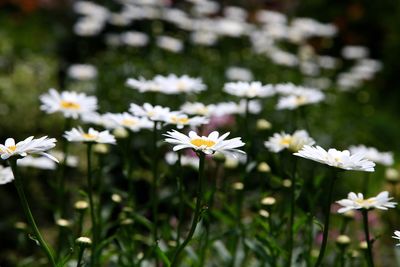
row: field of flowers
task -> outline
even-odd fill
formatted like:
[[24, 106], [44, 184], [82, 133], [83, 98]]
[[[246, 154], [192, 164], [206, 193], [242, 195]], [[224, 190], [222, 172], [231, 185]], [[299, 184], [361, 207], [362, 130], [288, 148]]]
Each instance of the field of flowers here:
[[[398, 199], [400, 172], [397, 152], [400, 126], [389, 106], [396, 100], [381, 100], [382, 72], [389, 70], [376, 55], [375, 50], [356, 38], [348, 38], [344, 21], [320, 21], [310, 16], [296, 15], [301, 8], [290, 4], [264, 4], [260, 1], [231, 1], [195, 0], [177, 1], [155, 0], [112, 0], [106, 1], [74, 1], [57, 8], [48, 3], [50, 12], [37, 8], [35, 3], [47, 1], [21, 1], [20, 6], [4, 5], [6, 10], [0, 12], [0, 137], [0, 215], [0, 266], [39, 267], [85, 266], [136, 267], [247, 267], [334, 266], [347, 267], [400, 266], [400, 229]], [[349, 9], [355, 17], [360, 11], [353, 6]]]

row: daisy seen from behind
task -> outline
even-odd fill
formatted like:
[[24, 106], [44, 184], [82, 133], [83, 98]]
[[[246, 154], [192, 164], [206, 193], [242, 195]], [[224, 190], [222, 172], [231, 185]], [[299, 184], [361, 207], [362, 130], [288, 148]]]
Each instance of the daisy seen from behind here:
[[347, 170], [354, 170], [359, 171], [374, 172], [375, 163], [373, 161], [366, 159], [364, 154], [362, 153], [351, 154], [350, 151], [346, 150], [340, 151], [333, 148], [326, 150], [319, 146], [314, 146], [306, 145], [296, 153], [294, 155], [315, 161], [324, 164], [334, 167]]
[[170, 110], [168, 107], [164, 107], [157, 105], [154, 106], [148, 103], [144, 103], [142, 107], [136, 104], [132, 103], [129, 110], [133, 115], [140, 117], [145, 117], [153, 121], [161, 122], [165, 121], [168, 116], [170, 112]]
[[60, 93], [56, 89], [51, 88], [48, 93], [43, 94], [39, 97], [42, 104], [40, 108], [47, 113], [53, 113], [60, 112], [67, 118], [71, 118], [76, 119], [84, 114], [94, 112], [97, 110], [97, 98], [93, 96], [87, 96], [87, 94], [70, 91], [64, 91]]
[[235, 155], [235, 153], [245, 153], [243, 150], [236, 149], [245, 145], [246, 144], [242, 142], [240, 136], [232, 139], [226, 139], [230, 132], [224, 134], [220, 136], [217, 131], [212, 132], [207, 136], [199, 136], [195, 131], [190, 131], [188, 135], [173, 130], [164, 134], [167, 138], [165, 140], [166, 142], [175, 145], [172, 150], [177, 151], [186, 148], [190, 148], [197, 152], [201, 152], [205, 154], [214, 154], [215, 152], [219, 152], [228, 155]]
[[[400, 231], [396, 230], [395, 232], [394, 230], [394, 235], [391, 237], [398, 240], [398, 242], [400, 242]], [[396, 243], [396, 246], [400, 246], [400, 243], [398, 243], [397, 245]]]
[[12, 182], [14, 180], [14, 176], [10, 167], [3, 167], [1, 164], [0, 167], [0, 185], [6, 184]]

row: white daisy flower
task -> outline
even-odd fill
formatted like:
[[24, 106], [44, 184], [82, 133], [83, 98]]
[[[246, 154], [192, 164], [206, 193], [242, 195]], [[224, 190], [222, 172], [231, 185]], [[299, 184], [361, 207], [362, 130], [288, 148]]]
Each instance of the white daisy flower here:
[[349, 150], [339, 151], [332, 148], [327, 151], [319, 146], [314, 147], [314, 146], [305, 145], [299, 152], [293, 154], [294, 155], [315, 161], [334, 167], [343, 169], [348, 170], [356, 170], [360, 171], [373, 172], [374, 170], [375, 163], [365, 158], [363, 154], [360, 153], [356, 154], [351, 154]]
[[1, 164], [0, 166], [0, 185], [6, 184], [14, 180], [14, 176], [12, 171], [11, 168], [12, 167], [3, 167]]
[[206, 154], [212, 154], [218, 152], [228, 155], [233, 155], [236, 153], [246, 153], [236, 148], [246, 145], [241, 141], [241, 138], [239, 137], [227, 140], [224, 139], [229, 135], [229, 132], [219, 136], [219, 132], [215, 131], [211, 133], [207, 136], [199, 136], [195, 131], [190, 131], [188, 135], [183, 134], [177, 131], [173, 130], [174, 131], [167, 132], [165, 141], [174, 145], [173, 150], [176, 151], [186, 148], [191, 148], [196, 151], [200, 151]]
[[159, 85], [159, 87], [166, 91], [166, 93], [172, 94], [187, 93], [193, 93], [191, 92], [197, 93], [205, 90], [206, 88], [205, 84], [202, 81], [202, 79], [189, 77], [188, 75], [184, 75], [179, 77], [174, 74], [169, 74], [171, 75], [165, 76], [158, 75], [154, 78], [154, 82]]
[[108, 114], [109, 118], [115, 122], [116, 127], [121, 127], [126, 128], [134, 132], [136, 132], [142, 129], [149, 129], [153, 127], [154, 124], [155, 123], [151, 121], [144, 117], [140, 118], [141, 117], [136, 117], [126, 112], [125, 112], [121, 114]]
[[389, 166], [393, 165], [394, 161], [392, 152], [381, 152], [376, 149], [377, 148], [371, 147], [367, 147], [364, 145], [360, 145], [358, 146], [353, 146], [349, 147], [349, 151], [352, 153], [363, 153], [365, 156], [365, 158], [385, 166]]
[[74, 128], [70, 131], [66, 131], [63, 136], [69, 141], [72, 142], [82, 142], [97, 143], [101, 143], [114, 144], [117, 142], [116, 141], [114, 136], [110, 134], [108, 130], [102, 131], [100, 132], [92, 128], [89, 128], [88, 132], [83, 131], [83, 129], [79, 127], [80, 128]]
[[390, 202], [394, 198], [389, 197], [389, 193], [386, 191], [379, 193], [376, 197], [372, 197], [365, 200], [362, 193], [357, 194], [353, 192], [349, 193], [347, 199], [343, 199], [336, 202], [343, 207], [338, 210], [338, 213], [343, 213], [347, 212], [351, 210], [356, 210], [365, 209], [367, 210], [376, 208], [377, 209], [386, 210], [389, 208], [395, 208], [396, 202]]
[[165, 121], [168, 124], [176, 125], [178, 129], [182, 129], [185, 126], [191, 126], [193, 127], [205, 124], [206, 124], [210, 121], [205, 117], [197, 116], [189, 118], [186, 114], [184, 114], [177, 112], [171, 112]]
[[68, 68], [67, 73], [70, 78], [77, 80], [83, 81], [92, 80], [96, 78], [97, 76], [97, 69], [93, 65], [87, 64], [73, 64]]
[[275, 91], [272, 85], [262, 85], [261, 82], [246, 82], [240, 81], [238, 82], [234, 82], [226, 83], [224, 86], [224, 91], [228, 93], [229, 94], [234, 95], [240, 97], [250, 98], [261, 97], [266, 97], [271, 96], [275, 94]]
[[56, 158], [45, 152], [50, 149], [55, 147], [56, 138], [50, 138], [50, 139], [46, 136], [36, 139], [32, 136], [22, 141], [15, 143], [15, 139], [11, 138], [6, 139], [5, 144], [0, 144], [0, 154], [2, 159], [5, 160], [11, 157], [16, 156], [24, 157], [30, 154], [36, 154], [45, 156], [58, 163], [58, 161]]
[[[197, 157], [192, 157], [184, 155], [181, 155], [181, 162], [182, 166], [189, 166], [193, 168], [197, 169], [199, 165], [199, 158]], [[168, 152], [167, 154], [166, 152], [165, 158], [166, 162], [170, 165], [175, 165], [178, 160], [178, 154], [174, 152]]]
[[158, 105], [154, 106], [148, 103], [146, 103], [142, 105], [144, 106], [140, 106], [136, 104], [132, 104], [131, 103], [129, 111], [134, 114], [133, 115], [141, 117], [146, 117], [149, 119], [153, 121], [165, 121], [168, 116], [171, 110], [167, 107], [163, 107]]
[[278, 101], [277, 108], [278, 110], [287, 109], [292, 110], [304, 105], [315, 104], [320, 102], [324, 100], [325, 98], [325, 94], [315, 89], [298, 89], [295, 91], [290, 95], [286, 96], [282, 96]]
[[68, 91], [64, 91], [60, 93], [54, 89], [50, 89], [49, 92], [40, 96], [40, 100], [42, 103], [40, 109], [48, 113], [62, 112], [65, 117], [69, 118], [71, 117], [75, 119], [82, 115], [86, 113], [94, 112], [97, 108], [97, 101], [96, 97], [90, 96], [85, 95], [87, 94]]
[[160, 85], [160, 84], [153, 80], [147, 80], [142, 77], [141, 77], [138, 79], [129, 78], [126, 82], [126, 85], [134, 89], [136, 89], [140, 92], [142, 93], [147, 92], [158, 92], [167, 93], [165, 90], [165, 88], [161, 88]]
[[194, 115], [204, 116], [208, 117], [212, 115], [216, 107], [217, 106], [213, 104], [207, 105], [204, 104], [199, 102], [185, 102], [180, 108], [185, 114]]
[[57, 167], [55, 162], [46, 157], [37, 157], [29, 156], [29, 155], [25, 157], [16, 161], [18, 166], [27, 167], [31, 167], [39, 169], [48, 170], [55, 170], [56, 168]]
[[270, 151], [276, 153], [281, 151], [287, 149], [293, 152], [297, 152], [305, 145], [313, 145], [315, 142], [309, 135], [307, 131], [303, 130], [297, 130], [292, 135], [284, 132], [276, 133], [271, 137], [264, 144]]
[[[400, 236], [400, 231], [394, 231], [394, 236], [391, 237], [398, 240], [399, 240], [398, 242], [400, 242]], [[396, 245], [396, 246], [400, 246], [400, 243], [399, 243], [397, 244]]]
[[184, 46], [183, 42], [179, 39], [173, 37], [167, 36], [158, 36], [156, 39], [157, 46], [161, 48], [170, 52], [177, 53], [181, 52], [184, 48]]

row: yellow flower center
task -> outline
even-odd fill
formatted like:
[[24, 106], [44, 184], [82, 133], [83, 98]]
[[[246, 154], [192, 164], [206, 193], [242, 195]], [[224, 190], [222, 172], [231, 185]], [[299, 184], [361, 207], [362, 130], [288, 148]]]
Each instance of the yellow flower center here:
[[137, 121], [133, 119], [125, 119], [121, 121], [122, 125], [128, 126], [132, 126], [138, 123], [137, 122]]
[[298, 105], [302, 105], [306, 103], [307, 99], [306, 97], [302, 96], [297, 96], [296, 101], [296, 102]]
[[189, 122], [189, 118], [179, 118], [175, 116], [174, 115], [171, 119], [172, 123], [179, 124], [187, 124]]
[[185, 91], [186, 89], [186, 84], [184, 82], [180, 81], [177, 83], [177, 87], [178, 91]]
[[372, 198], [368, 198], [370, 199], [356, 199], [355, 202], [360, 205], [363, 206], [369, 206], [375, 202], [376, 201]]
[[286, 145], [289, 146], [292, 140], [292, 138], [287, 136], [288, 137], [284, 137], [280, 140], [280, 144], [282, 145]]
[[92, 134], [86, 133], [84, 133], [83, 136], [85, 139], [91, 139], [91, 140], [96, 138], [96, 136]]
[[17, 147], [14, 145], [15, 146], [10, 146], [6, 148], [10, 151], [8, 152], [14, 152], [15, 151]]
[[77, 103], [69, 101], [66, 101], [62, 100], [60, 104], [61, 107], [67, 109], [77, 110], [81, 108], [81, 106]]
[[210, 147], [214, 146], [215, 144], [215, 142], [211, 140], [200, 139], [200, 138], [198, 139], [194, 139], [190, 141], [191, 143], [192, 144], [197, 147], [201, 147], [204, 146], [209, 148]]

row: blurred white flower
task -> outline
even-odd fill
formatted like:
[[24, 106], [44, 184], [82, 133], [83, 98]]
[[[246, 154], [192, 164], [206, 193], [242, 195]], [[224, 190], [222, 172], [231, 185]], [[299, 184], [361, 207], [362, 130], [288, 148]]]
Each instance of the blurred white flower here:
[[74, 64], [69, 67], [67, 71], [68, 75], [70, 78], [83, 81], [88, 80], [92, 80], [96, 78], [97, 76], [97, 69], [93, 65], [85, 64]]
[[303, 130], [296, 130], [292, 135], [284, 132], [280, 133], [276, 133], [266, 142], [264, 144], [270, 151], [276, 153], [281, 151], [287, 149], [293, 152], [297, 152], [305, 145], [313, 145], [315, 142], [309, 135], [307, 131]]
[[42, 104], [40, 108], [47, 113], [61, 112], [65, 117], [69, 118], [71, 117], [75, 119], [82, 115], [86, 113], [94, 112], [97, 108], [97, 98], [92, 96], [88, 96], [83, 93], [79, 93], [71, 91], [64, 91], [60, 93], [54, 89], [50, 89], [49, 92], [40, 96], [40, 100]]
[[120, 35], [120, 38], [123, 44], [134, 47], [142, 47], [147, 45], [149, 41], [149, 37], [144, 33], [135, 31], [127, 31], [129, 32], [125, 32]]
[[0, 154], [2, 159], [5, 160], [9, 158], [14, 156], [25, 157], [29, 154], [36, 154], [48, 157], [50, 159], [58, 163], [58, 160], [54, 157], [47, 153], [44, 152], [48, 150], [55, 147], [56, 139], [54, 138], [49, 138], [46, 136], [36, 139], [32, 136], [22, 141], [15, 143], [15, 139], [11, 138], [6, 139], [5, 144], [0, 144]]
[[360, 153], [364, 154], [365, 158], [385, 166], [389, 166], [393, 165], [394, 160], [393, 157], [393, 153], [391, 152], [381, 152], [376, 149], [377, 148], [371, 147], [367, 147], [364, 145], [360, 145], [356, 146], [351, 146], [350, 145], [349, 150], [352, 154], [359, 153]]
[[144, 103], [142, 107], [136, 104], [132, 103], [129, 110], [133, 115], [140, 117], [146, 117], [151, 120], [154, 121], [159, 121], [164, 122], [168, 116], [170, 112], [170, 110], [168, 107], [164, 107], [157, 105], [154, 106], [148, 103]]
[[89, 128], [88, 132], [83, 131], [83, 129], [79, 127], [80, 128], [74, 128], [70, 131], [66, 131], [63, 136], [69, 141], [72, 142], [78, 142], [97, 143], [114, 144], [117, 142], [116, 141], [114, 136], [110, 134], [108, 130], [102, 131], [100, 132], [92, 128]]
[[165, 122], [168, 124], [176, 125], [177, 129], [181, 129], [185, 126], [189, 126], [194, 127], [201, 125], [206, 124], [210, 121], [205, 117], [197, 116], [189, 118], [186, 114], [183, 114], [179, 112], [170, 112], [166, 118]]
[[365, 200], [362, 193], [357, 194], [353, 192], [349, 193], [347, 199], [343, 199], [336, 202], [343, 207], [338, 210], [338, 213], [343, 213], [347, 212], [351, 210], [356, 210], [365, 209], [367, 210], [376, 208], [377, 209], [386, 210], [389, 208], [395, 208], [396, 202], [390, 202], [394, 198], [389, 197], [389, 193], [386, 191], [379, 193], [376, 197], [372, 197]]
[[283, 96], [279, 98], [276, 108], [279, 110], [284, 109], [288, 109], [292, 110], [304, 105], [316, 104], [324, 100], [326, 95], [322, 92], [318, 90], [314, 89], [296, 89], [296, 90], [291, 93], [291, 94], [287, 96]]
[[10, 167], [3, 167], [1, 164], [0, 167], [0, 185], [6, 184], [14, 180], [14, 176], [12, 171]]
[[363, 46], [344, 46], [342, 50], [342, 56], [346, 59], [360, 59], [368, 57], [369, 52], [368, 48], [367, 48]]
[[227, 69], [226, 68], [225, 75], [229, 80], [246, 81], [250, 81], [253, 80], [253, 75], [250, 69], [232, 66]]
[[261, 82], [245, 82], [240, 81], [236, 82], [230, 82], [225, 84], [224, 87], [224, 91], [228, 93], [229, 94], [234, 95], [240, 97], [249, 98], [262, 97], [266, 97], [274, 95], [275, 93], [274, 89], [272, 85], [264, 85], [263, 86]]
[[294, 155], [322, 163], [330, 166], [347, 170], [354, 170], [359, 171], [374, 172], [375, 163], [365, 158], [365, 155], [361, 153], [355, 154], [351, 154], [349, 150], [340, 151], [332, 148], [327, 151], [319, 146], [314, 147], [314, 146], [305, 145], [300, 151], [294, 154]]
[[171, 52], [178, 53], [182, 51], [184, 47], [183, 42], [179, 39], [168, 36], [158, 36], [156, 40], [157, 46], [158, 46], [163, 49]]
[[57, 167], [55, 162], [46, 157], [39, 157], [27, 156], [23, 158], [16, 161], [18, 166], [26, 167], [30, 167], [47, 170], [55, 170], [56, 168]]
[[198, 30], [199, 31], [194, 31], [191, 33], [190, 38], [192, 42], [193, 43], [197, 45], [210, 46], [215, 45], [218, 40], [218, 35], [212, 31]]
[[165, 141], [174, 145], [173, 150], [176, 151], [186, 148], [190, 148], [196, 151], [200, 151], [206, 154], [214, 154], [215, 152], [219, 152], [228, 155], [235, 155], [235, 153], [246, 153], [236, 148], [246, 145], [241, 141], [241, 137], [225, 140], [229, 133], [226, 133], [220, 136], [217, 131], [212, 132], [207, 136], [199, 136], [195, 131], [190, 131], [188, 135], [186, 135], [174, 130], [173, 130], [164, 135], [167, 137]]
[[202, 103], [198, 102], [185, 102], [180, 108], [180, 110], [186, 114], [193, 115], [197, 115], [204, 116], [208, 117], [212, 115], [216, 107], [214, 104], [206, 105]]
[[136, 117], [126, 112], [125, 112], [121, 114], [113, 114], [109, 113], [108, 115], [110, 119], [114, 121], [115, 125], [115, 129], [117, 127], [123, 127], [130, 130], [134, 132], [136, 132], [142, 129], [149, 129], [153, 127], [154, 123], [145, 117], [139, 118], [141, 117]]
[[[199, 161], [198, 157], [192, 157], [184, 155], [181, 155], [181, 162], [182, 166], [189, 166], [193, 168], [198, 168], [199, 162]], [[174, 165], [178, 160], [178, 154], [175, 152], [168, 152], [167, 154], [166, 152], [165, 158], [166, 162], [170, 165]]]
[[174, 75], [176, 74], [170, 74], [167, 76], [158, 75], [154, 77], [154, 82], [168, 94], [191, 93], [193, 92], [196, 93], [200, 92], [206, 89], [206, 87], [201, 78], [193, 78], [187, 75], [179, 76]]
[[141, 77], [138, 79], [129, 78], [126, 82], [126, 85], [134, 89], [136, 89], [140, 92], [158, 92], [167, 93], [165, 89], [160, 87], [159, 83], [153, 80], [147, 80], [142, 77]]

